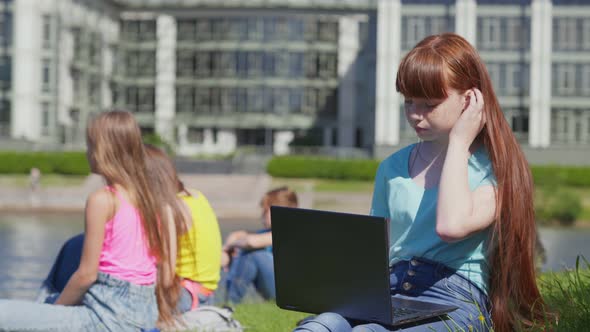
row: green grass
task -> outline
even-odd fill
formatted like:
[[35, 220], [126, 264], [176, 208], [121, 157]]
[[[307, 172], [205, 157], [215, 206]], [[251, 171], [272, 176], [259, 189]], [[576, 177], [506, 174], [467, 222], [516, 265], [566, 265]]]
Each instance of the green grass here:
[[281, 331], [291, 331], [299, 320], [309, 315], [309, 314], [279, 309], [274, 302], [266, 302], [262, 303], [241, 304], [235, 307], [235, 317], [246, 329], [246, 331], [258, 331], [262, 332], [266, 331], [270, 332]]
[[[578, 258], [577, 269], [555, 273], [551, 272], [541, 275], [538, 280], [538, 284], [545, 299], [551, 310], [558, 314], [559, 318], [555, 331], [586, 331], [590, 325], [590, 264], [583, 258]], [[277, 307], [274, 302], [241, 304], [235, 307], [235, 318], [243, 324], [247, 331], [268, 332], [292, 330], [300, 319], [308, 316], [309, 314], [283, 310]], [[548, 327], [549, 319], [546, 326], [535, 328], [534, 331], [541, 331], [552, 330]]]
[[[48, 174], [42, 174], [41, 179], [41, 187], [59, 187], [78, 186], [83, 184], [87, 176], [70, 175]], [[29, 176], [22, 174], [12, 174], [10, 175], [0, 175], [0, 186], [5, 187], [29, 187]]]

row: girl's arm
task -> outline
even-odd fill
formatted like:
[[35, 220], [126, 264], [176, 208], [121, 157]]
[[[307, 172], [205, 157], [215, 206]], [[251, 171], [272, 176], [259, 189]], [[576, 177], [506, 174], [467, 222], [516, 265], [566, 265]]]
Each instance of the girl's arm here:
[[81, 303], [84, 295], [89, 288], [97, 280], [99, 259], [103, 244], [105, 231], [105, 224], [112, 216], [113, 210], [113, 203], [111, 193], [104, 189], [102, 189], [91, 194], [87, 200], [85, 211], [85, 235], [81, 259], [79, 266], [67, 283], [63, 291], [60, 295], [55, 304], [68, 305], [77, 305]]
[[267, 247], [272, 245], [272, 233], [268, 232], [260, 234], [254, 234], [248, 233], [244, 231], [237, 231], [230, 234], [227, 238], [226, 242], [223, 247], [223, 251], [230, 252], [233, 248], [250, 249], [257, 249]]
[[470, 155], [469, 148], [485, 123], [483, 112], [483, 96], [479, 90], [475, 89], [469, 92], [470, 99], [469, 104], [453, 128], [449, 136], [449, 144], [440, 179], [436, 223], [436, 232], [445, 242], [453, 242], [461, 240], [489, 226], [494, 221], [496, 206], [496, 195], [495, 188], [490, 185], [481, 186], [472, 192], [469, 187], [468, 178], [468, 159]]

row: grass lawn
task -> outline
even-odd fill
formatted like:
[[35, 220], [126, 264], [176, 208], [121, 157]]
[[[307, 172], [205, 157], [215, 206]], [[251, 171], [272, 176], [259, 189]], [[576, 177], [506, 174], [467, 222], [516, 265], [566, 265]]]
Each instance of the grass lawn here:
[[[62, 175], [54, 174], [42, 174], [41, 179], [41, 187], [59, 187], [78, 186], [83, 184], [87, 176]], [[24, 174], [11, 174], [9, 175], [0, 175], [0, 186], [5, 187], [29, 187], [29, 176]]]
[[[587, 331], [590, 324], [590, 267], [586, 261], [580, 258], [579, 269], [557, 273], [546, 273], [540, 276], [538, 282], [544, 297], [551, 309], [559, 315], [559, 320], [555, 331]], [[282, 310], [272, 302], [239, 304], [235, 309], [235, 317], [250, 331], [264, 332], [291, 331], [299, 320], [310, 314]], [[534, 331], [547, 330], [540, 327]]]

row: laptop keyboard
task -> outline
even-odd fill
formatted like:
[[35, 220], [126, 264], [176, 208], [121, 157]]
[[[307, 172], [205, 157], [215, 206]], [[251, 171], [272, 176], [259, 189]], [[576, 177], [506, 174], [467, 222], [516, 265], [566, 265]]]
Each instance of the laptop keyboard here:
[[418, 313], [420, 313], [420, 311], [408, 308], [398, 307], [394, 307], [396, 308], [392, 308], [393, 316], [394, 318], [403, 316], [412, 315]]

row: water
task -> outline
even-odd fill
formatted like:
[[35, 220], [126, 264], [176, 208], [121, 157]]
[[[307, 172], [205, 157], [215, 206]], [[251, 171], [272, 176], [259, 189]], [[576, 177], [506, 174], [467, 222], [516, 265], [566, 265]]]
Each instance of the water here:
[[[10, 298], [33, 299], [41, 282], [46, 276], [63, 242], [68, 238], [83, 231], [83, 214], [76, 213], [66, 214], [0, 214], [0, 298]], [[542, 270], [546, 271], [551, 270], [558, 271], [568, 267], [574, 267], [577, 255], [583, 255], [590, 260], [590, 229], [542, 228], [539, 232], [547, 253], [547, 261]], [[221, 219], [220, 225], [223, 236], [232, 230], [241, 229], [253, 230], [260, 228], [260, 222], [253, 220], [237, 220]]]

